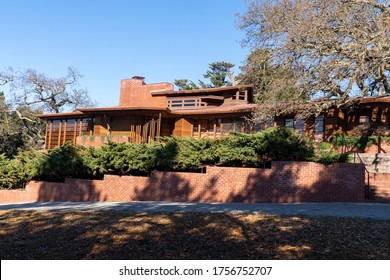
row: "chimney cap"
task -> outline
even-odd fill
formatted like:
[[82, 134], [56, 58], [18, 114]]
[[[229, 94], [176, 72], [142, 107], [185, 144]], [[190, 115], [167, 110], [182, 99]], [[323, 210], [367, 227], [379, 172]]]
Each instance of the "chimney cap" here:
[[144, 79], [145, 81], [145, 77], [141, 76], [133, 76], [132, 79], [141, 80], [143, 81]]

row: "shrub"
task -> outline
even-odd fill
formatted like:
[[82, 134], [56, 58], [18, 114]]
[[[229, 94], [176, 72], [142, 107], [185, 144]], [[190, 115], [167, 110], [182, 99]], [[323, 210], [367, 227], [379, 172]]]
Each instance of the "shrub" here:
[[306, 137], [297, 134], [292, 130], [285, 128], [271, 128], [253, 135], [238, 133], [233, 133], [227, 136], [216, 139], [174, 138], [170, 137], [162, 138], [161, 143], [141, 144], [109, 143], [100, 148], [86, 148], [69, 144], [54, 148], [46, 153], [40, 153], [35, 151], [21, 152], [12, 160], [8, 159], [4, 155], [0, 155], [0, 187], [5, 188], [23, 187], [28, 180], [35, 179], [50, 181], [62, 181], [65, 177], [76, 178], [100, 178], [105, 174], [128, 175], [146, 173], [153, 169], [189, 171], [198, 169], [205, 165], [210, 164], [226, 166], [262, 166], [271, 161], [307, 161], [311, 160], [323, 163], [343, 162], [347, 161], [347, 156], [332, 152], [324, 147], [315, 154], [313, 144]]
[[198, 140], [192, 137], [181, 138], [163, 137], [161, 145], [156, 147], [156, 168], [167, 170], [173, 169], [180, 170], [193, 170], [198, 169], [205, 164], [211, 164], [215, 162], [215, 157], [214, 153], [215, 147], [215, 140], [207, 139]]
[[40, 180], [53, 181], [63, 181], [65, 177], [74, 178], [86, 178], [90, 177], [90, 172], [88, 167], [83, 159], [83, 152], [85, 148], [81, 146], [74, 146], [68, 143], [61, 146], [53, 148], [47, 152], [44, 156], [38, 168], [38, 173], [33, 177]]
[[130, 144], [109, 142], [101, 148], [97, 149], [92, 148], [88, 149], [84, 161], [93, 176], [105, 174], [129, 175], [133, 172], [147, 172], [156, 165], [156, 156], [155, 152], [156, 144], [149, 145], [147, 144]]
[[17, 156], [13, 159], [7, 158], [4, 154], [0, 154], [0, 188], [10, 189], [15, 188], [23, 188], [29, 180], [33, 179], [38, 174], [38, 170], [42, 162], [43, 158], [43, 154], [33, 150], [29, 151], [19, 152]]
[[349, 149], [350, 150], [355, 148], [362, 151], [367, 147], [369, 147], [377, 143], [377, 137], [375, 136], [366, 136], [368, 135], [360, 136], [346, 136], [345, 133], [340, 132], [335, 134], [336, 135], [330, 138], [330, 142], [336, 150], [343, 146]]
[[257, 139], [253, 144], [255, 145], [256, 153], [260, 155], [263, 161], [306, 161], [311, 159], [314, 155], [314, 147], [311, 141], [307, 137], [298, 134], [293, 130], [286, 128], [271, 128], [254, 135]]

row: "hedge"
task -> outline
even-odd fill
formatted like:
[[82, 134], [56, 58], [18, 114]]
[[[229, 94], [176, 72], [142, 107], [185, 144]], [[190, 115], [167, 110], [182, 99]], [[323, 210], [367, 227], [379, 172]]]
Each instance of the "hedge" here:
[[14, 159], [7, 159], [4, 155], [0, 155], [0, 188], [21, 188], [31, 179], [50, 181], [62, 181], [65, 177], [76, 178], [101, 178], [105, 174], [127, 175], [138, 174], [146, 174], [152, 170], [196, 171], [206, 165], [233, 166], [242, 166], [261, 167], [272, 161], [284, 160], [293, 161], [314, 161], [326, 163], [345, 161], [346, 157], [334, 152], [320, 150], [315, 152], [313, 144], [309, 139], [286, 128], [271, 128], [253, 135], [233, 133], [228, 136], [215, 139], [175, 138], [169, 137], [161, 139], [160, 143], [144, 144], [109, 143], [100, 148], [87, 148], [80, 146], [74, 146], [68, 143], [64, 145], [45, 152], [30, 151], [26, 152], [20, 152]]

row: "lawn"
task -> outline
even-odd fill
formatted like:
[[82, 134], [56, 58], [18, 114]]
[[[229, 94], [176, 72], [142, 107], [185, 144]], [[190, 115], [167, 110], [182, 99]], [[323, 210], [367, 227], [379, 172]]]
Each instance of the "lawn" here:
[[0, 211], [0, 259], [390, 259], [390, 221], [381, 221], [351, 218], [313, 217], [255, 214], [168, 213], [145, 213], [122, 211], [67, 211], [62, 212], [40, 211]]

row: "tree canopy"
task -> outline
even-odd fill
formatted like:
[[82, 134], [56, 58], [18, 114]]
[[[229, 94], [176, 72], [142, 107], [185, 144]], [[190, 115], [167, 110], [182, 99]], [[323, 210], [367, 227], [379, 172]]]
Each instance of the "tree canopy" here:
[[306, 96], [315, 101], [309, 110], [323, 111], [332, 106], [342, 106], [355, 98], [378, 95], [390, 94], [390, 9], [388, 1], [364, 0], [248, 0], [248, 11], [239, 16], [239, 26], [245, 33], [246, 37], [243, 41], [243, 45], [254, 49], [265, 50], [271, 54], [270, 60], [273, 65], [274, 69], [286, 69], [294, 73], [295, 87], [300, 93], [296, 97]]
[[178, 88], [180, 90], [190, 90], [202, 88], [213, 88], [226, 86], [230, 86], [235, 83], [235, 80], [232, 69], [235, 65], [229, 62], [221, 61], [217, 61], [209, 64], [209, 68], [203, 76], [208, 79], [209, 79], [210, 83], [207, 83], [201, 80], [198, 80], [199, 86], [194, 82], [187, 79], [177, 79], [173, 82]]
[[69, 67], [66, 76], [59, 78], [53, 78], [34, 69], [28, 69], [21, 71], [14, 71], [12, 67], [0, 72], [0, 86], [7, 90], [0, 95], [0, 133], [2, 133], [2, 138], [0, 142], [0, 153], [7, 152], [7, 156], [12, 156], [15, 152], [17, 148], [29, 147], [33, 147], [37, 148], [43, 144], [45, 129], [44, 123], [34, 116], [40, 113], [57, 113], [65, 111], [72, 111], [78, 107], [93, 107], [94, 103], [88, 95], [87, 90], [79, 87], [79, 83], [81, 76], [76, 69]]

